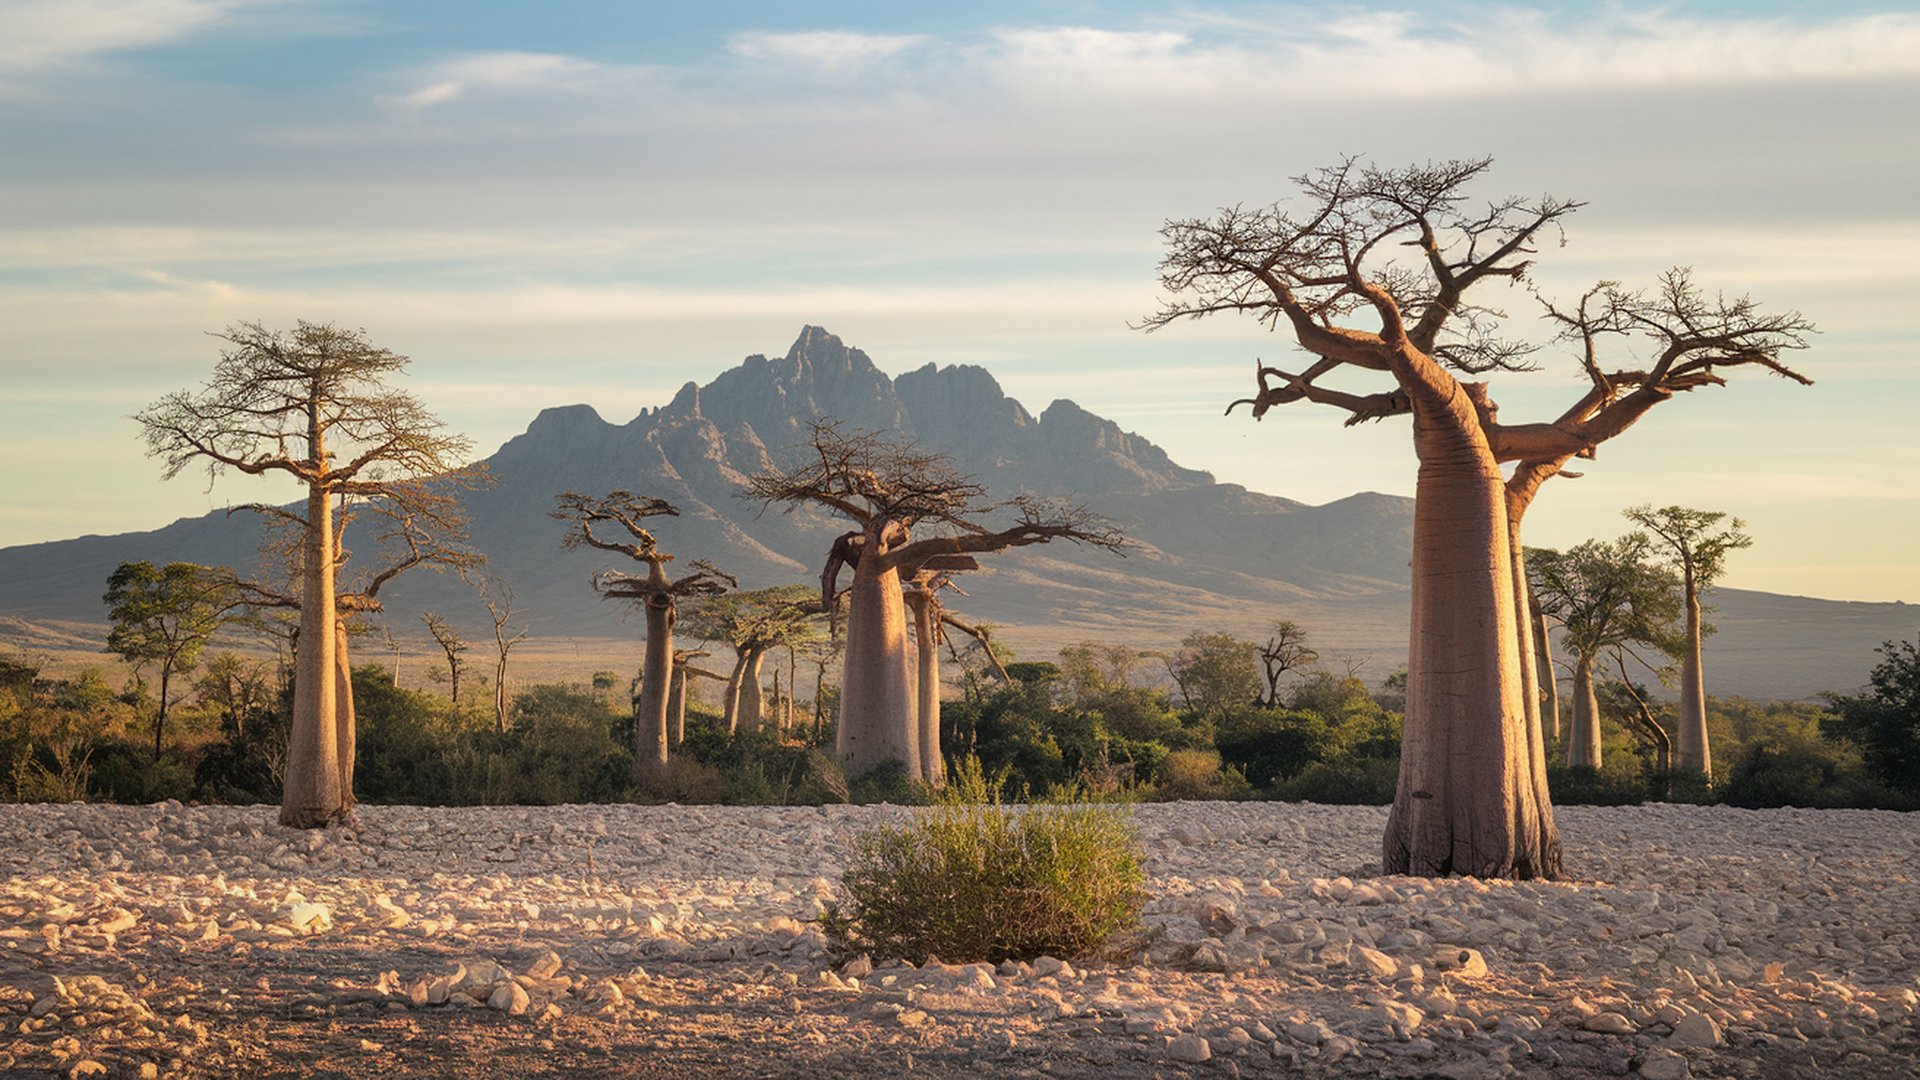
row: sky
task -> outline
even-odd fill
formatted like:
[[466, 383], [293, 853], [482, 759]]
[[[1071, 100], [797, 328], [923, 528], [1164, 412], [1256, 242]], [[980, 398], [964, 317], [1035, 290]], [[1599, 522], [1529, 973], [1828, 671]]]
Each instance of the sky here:
[[[1528, 517], [1529, 543], [1557, 547], [1625, 532], [1624, 506], [1677, 503], [1740, 515], [1757, 542], [1731, 559], [1726, 585], [1829, 598], [1920, 602], [1920, 369], [1912, 355], [1920, 289], [1920, 7], [1848, 2], [1589, 4], [701, 3], [520, 4], [333, 0], [0, 0], [0, 455], [0, 546], [143, 529], [274, 493], [245, 478], [162, 482], [130, 416], [151, 401], [206, 378], [219, 352], [207, 333], [244, 320], [341, 322], [414, 359], [406, 387], [488, 454], [547, 406], [586, 402], [617, 424], [755, 353], [781, 354], [805, 323], [825, 326], [894, 374], [933, 362], [982, 364], [1036, 414], [1055, 398], [1073, 399], [1226, 481], [1316, 504], [1364, 490], [1412, 494], [1415, 470], [1404, 421], [1343, 430], [1339, 412], [1303, 405], [1223, 418], [1225, 403], [1251, 393], [1256, 358], [1292, 367], [1298, 351], [1248, 319], [1134, 329], [1157, 305], [1162, 222], [1287, 199], [1294, 177], [1354, 153], [1384, 165], [1492, 156], [1482, 196], [1552, 193], [1586, 202], [1533, 272], [1543, 293], [1565, 298], [1604, 278], [1638, 286], [1681, 264], [1706, 288], [1801, 312], [1822, 331], [1792, 360], [1814, 387], [1749, 373], [1666, 404], [1541, 495]], [[1503, 419], [1550, 418], [1581, 391], [1577, 367], [1553, 353], [1539, 372], [1494, 380]], [[1522, 334], [1545, 335], [1532, 298], [1494, 298]]]

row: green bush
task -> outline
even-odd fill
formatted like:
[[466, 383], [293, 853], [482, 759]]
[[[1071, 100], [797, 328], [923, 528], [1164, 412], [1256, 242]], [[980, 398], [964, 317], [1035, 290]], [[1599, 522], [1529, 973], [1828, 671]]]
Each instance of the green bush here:
[[1220, 753], [1212, 750], [1180, 749], [1168, 753], [1155, 773], [1154, 798], [1163, 801], [1232, 799], [1249, 797], [1251, 788], [1245, 775], [1233, 767], [1223, 767]]
[[1332, 805], [1388, 805], [1393, 802], [1398, 783], [1399, 759], [1348, 755], [1311, 764], [1297, 776], [1274, 786], [1268, 793], [1271, 798], [1283, 801], [1301, 801]]
[[1655, 781], [1641, 759], [1629, 753], [1612, 753], [1604, 756], [1602, 767], [1547, 764], [1547, 777], [1551, 802], [1556, 805], [1639, 805], [1656, 794]]
[[1000, 803], [1000, 776], [989, 782], [975, 759], [959, 763], [943, 800], [908, 827], [870, 829], [856, 836], [852, 861], [843, 878], [845, 902], [825, 905], [821, 925], [838, 948], [920, 960], [935, 956], [950, 963], [1081, 956], [1101, 950], [1116, 934], [1136, 928], [1145, 896], [1137, 832], [1121, 810], [1107, 805], [1068, 803], [1014, 807]]
[[1296, 776], [1312, 763], [1330, 758], [1340, 738], [1333, 725], [1318, 713], [1257, 707], [1242, 707], [1222, 718], [1216, 725], [1216, 746], [1225, 764], [1239, 767], [1252, 785], [1264, 787]]

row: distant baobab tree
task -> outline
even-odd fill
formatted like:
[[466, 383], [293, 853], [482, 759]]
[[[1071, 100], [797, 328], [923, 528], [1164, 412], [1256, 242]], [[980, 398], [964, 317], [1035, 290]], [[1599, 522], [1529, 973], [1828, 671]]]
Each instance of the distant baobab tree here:
[[[647, 636], [635, 722], [635, 776], [645, 780], [649, 769], [667, 764], [669, 751], [668, 707], [674, 655], [672, 638], [679, 600], [686, 597], [717, 596], [736, 586], [738, 580], [704, 561], [691, 562], [692, 573], [669, 579], [665, 567], [674, 557], [662, 551], [644, 522], [651, 517], [678, 516], [679, 509], [663, 499], [637, 495], [621, 490], [598, 498], [570, 492], [557, 496], [558, 508], [549, 515], [568, 524], [562, 545], [567, 548], [588, 547], [622, 554], [647, 566], [645, 575], [606, 570], [595, 574], [592, 585], [604, 598], [636, 601], [645, 611]], [[595, 528], [626, 537], [620, 540], [597, 532]]]
[[993, 650], [988, 629], [967, 622], [944, 608], [941, 592], [949, 590], [965, 594], [952, 580], [952, 574], [968, 567], [953, 565], [952, 569], [941, 571], [925, 569], [914, 575], [903, 592], [904, 603], [913, 616], [915, 647], [915, 696], [922, 779], [934, 787], [944, 787], [946, 779], [941, 739], [941, 684], [938, 645], [948, 640], [945, 630], [950, 627], [972, 636], [980, 645], [986, 661], [1004, 685], [1012, 682]]
[[[205, 464], [211, 479], [230, 469], [250, 476], [285, 475], [305, 487], [305, 505], [301, 511], [255, 503], [247, 507], [292, 531], [288, 551], [297, 587], [285, 590], [242, 581], [249, 604], [297, 608], [300, 614], [294, 704], [280, 819], [284, 825], [313, 829], [350, 815], [355, 741], [351, 684], [347, 674], [343, 609], [378, 610], [377, 590], [395, 575], [421, 563], [468, 563], [476, 557], [460, 550], [461, 524], [449, 490], [483, 481], [484, 473], [462, 463], [471, 443], [450, 433], [413, 396], [384, 384], [405, 370], [407, 358], [371, 343], [364, 331], [299, 321], [292, 331], [271, 331], [256, 323], [240, 323], [214, 336], [228, 344], [202, 390], [170, 393], [137, 415], [150, 453], [163, 459], [168, 480], [194, 464]], [[380, 535], [407, 545], [356, 593], [341, 591], [338, 580], [349, 556], [339, 540], [351, 506], [364, 503], [382, 513], [390, 526]]]
[[[1212, 218], [1168, 221], [1160, 278], [1169, 298], [1143, 324], [1149, 330], [1218, 313], [1243, 313], [1288, 334], [1311, 358], [1295, 370], [1259, 364], [1253, 414], [1302, 400], [1340, 409], [1352, 423], [1409, 415], [1417, 461], [1408, 696], [1399, 787], [1382, 844], [1387, 873], [1556, 878], [1562, 859], [1545, 780], [1520, 521], [1543, 483], [1678, 393], [1720, 384], [1731, 367], [1754, 367], [1803, 383], [1810, 381], [1781, 363], [1782, 352], [1804, 347], [1811, 325], [1797, 313], [1767, 314], [1746, 298], [1731, 300], [1701, 291], [1685, 268], [1669, 270], [1646, 292], [1602, 281], [1567, 309], [1546, 301], [1542, 310], [1588, 384], [1575, 402], [1547, 422], [1503, 423], [1489, 387], [1472, 376], [1530, 369], [1535, 346], [1502, 336], [1504, 317], [1476, 298], [1488, 282], [1523, 283], [1542, 239], [1551, 239], [1581, 203], [1549, 196], [1470, 201], [1468, 190], [1491, 166], [1486, 159], [1382, 169], [1350, 159], [1296, 179], [1303, 196], [1296, 206], [1225, 209]], [[1638, 343], [1648, 348], [1644, 366], [1610, 366], [1609, 351]], [[1335, 386], [1355, 376], [1376, 380], [1369, 393]]]
[[1714, 628], [1703, 623], [1700, 595], [1724, 573], [1727, 555], [1752, 544], [1740, 518], [1734, 518], [1723, 528], [1717, 528], [1727, 516], [1724, 512], [1696, 510], [1675, 505], [1656, 510], [1647, 505], [1624, 510], [1625, 517], [1652, 533], [1664, 550], [1665, 561], [1679, 577], [1684, 619], [1674, 766], [1676, 771], [1711, 779], [1711, 756], [1706, 721], [1702, 641]]
[[816, 591], [805, 585], [792, 585], [733, 593], [712, 598], [689, 609], [688, 631], [695, 637], [728, 643], [735, 650], [736, 662], [727, 680], [723, 704], [723, 725], [729, 734], [760, 731], [767, 712], [761, 676], [765, 659], [774, 649], [796, 646], [819, 635], [822, 615]]
[[[1082, 508], [1022, 494], [1006, 502], [989, 502], [984, 486], [960, 473], [947, 458], [876, 433], [850, 433], [834, 422], [816, 423], [800, 463], [753, 476], [744, 494], [763, 503], [816, 504], [847, 517], [859, 527], [835, 540], [821, 576], [821, 608], [832, 611], [841, 567], [852, 566], [836, 749], [855, 776], [893, 762], [904, 765], [910, 776], [926, 776], [916, 715], [916, 695], [909, 682], [907, 634], [902, 582], [925, 569], [969, 568], [972, 556], [1061, 539], [1117, 551], [1124, 542], [1116, 529]], [[995, 529], [982, 521], [1000, 512], [1012, 512], [1013, 522]]]

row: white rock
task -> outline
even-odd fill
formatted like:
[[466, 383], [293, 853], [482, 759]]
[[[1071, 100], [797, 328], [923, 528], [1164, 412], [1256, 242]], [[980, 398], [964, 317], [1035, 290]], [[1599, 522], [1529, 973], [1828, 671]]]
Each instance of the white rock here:
[[1657, 1049], [1649, 1052], [1640, 1067], [1640, 1074], [1643, 1080], [1687, 1080], [1690, 1074], [1688, 1061], [1671, 1051]]
[[487, 1001], [488, 1007], [516, 1016], [526, 1014], [531, 1004], [530, 996], [517, 982], [507, 981], [497, 987]]
[[286, 922], [297, 931], [310, 934], [330, 930], [333, 926], [330, 909], [325, 904], [310, 902], [299, 902], [292, 905], [286, 915]]
[[1378, 979], [1391, 981], [1399, 974], [1399, 964], [1395, 959], [1375, 949], [1360, 945], [1355, 945], [1350, 952], [1349, 959], [1350, 965]]
[[1612, 1011], [1602, 1011], [1587, 1017], [1582, 1023], [1582, 1029], [1593, 1032], [1617, 1035], [1630, 1035], [1636, 1033], [1636, 1028], [1630, 1020], [1621, 1013]]

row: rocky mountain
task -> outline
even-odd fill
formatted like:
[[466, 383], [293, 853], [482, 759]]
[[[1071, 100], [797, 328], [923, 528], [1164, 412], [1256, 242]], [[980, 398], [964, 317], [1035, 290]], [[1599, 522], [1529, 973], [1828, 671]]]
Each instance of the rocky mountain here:
[[[474, 545], [489, 555], [488, 573], [512, 584], [523, 619], [542, 638], [636, 637], [625, 610], [596, 600], [587, 582], [594, 570], [611, 565], [602, 553], [560, 550], [561, 525], [548, 516], [560, 491], [600, 494], [619, 488], [664, 497], [682, 509], [656, 531], [667, 551], [712, 561], [753, 587], [816, 579], [830, 540], [847, 526], [816, 510], [763, 509], [736, 496], [745, 478], [796, 452], [816, 418], [837, 417], [851, 428], [895, 432], [951, 457], [998, 495], [1024, 490], [1073, 498], [1117, 522], [1136, 543], [1124, 559], [1060, 544], [992, 558], [989, 572], [969, 576], [959, 611], [1001, 625], [1005, 636], [1027, 655], [1044, 655], [1067, 641], [1098, 637], [1168, 647], [1196, 628], [1254, 635], [1279, 617], [1307, 625], [1324, 655], [1367, 659], [1371, 676], [1383, 676], [1405, 658], [1411, 500], [1367, 492], [1317, 507], [1227, 484], [1173, 462], [1159, 446], [1063, 399], [1035, 417], [980, 367], [931, 365], [890, 378], [864, 353], [817, 327], [806, 327], [783, 357], [752, 356], [703, 386], [690, 381], [666, 404], [614, 425], [585, 404], [548, 408], [486, 461], [498, 484], [466, 497]], [[1912, 632], [1898, 605], [1851, 605], [1728, 591], [1722, 594], [1721, 636], [1716, 691], [1794, 697], [1861, 682], [1875, 643]], [[104, 581], [118, 561], [137, 559], [251, 566], [256, 556], [257, 523], [216, 513], [145, 532], [0, 549], [0, 616], [43, 623], [99, 622]], [[480, 634], [485, 617], [470, 590], [451, 578], [419, 572], [396, 580], [385, 595], [397, 635], [416, 632], [418, 611], [432, 607]], [[372, 541], [349, 533], [349, 549], [370, 554]]]

